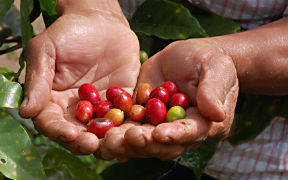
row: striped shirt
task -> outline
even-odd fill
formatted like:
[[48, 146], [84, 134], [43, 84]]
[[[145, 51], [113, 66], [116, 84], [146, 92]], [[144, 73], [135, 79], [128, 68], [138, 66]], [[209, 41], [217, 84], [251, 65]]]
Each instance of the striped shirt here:
[[[233, 147], [226, 141], [222, 142], [210, 163], [205, 170], [206, 173], [218, 179], [225, 180], [283, 180], [288, 179], [288, 128], [287, 121], [281, 117], [275, 117], [271, 122], [269, 126], [253, 140]], [[288, 0], [206, 0], [188, 0], [191, 4], [203, 7], [220, 16], [232, 19], [238, 23], [243, 29], [252, 29], [264, 24], [268, 23], [274, 18], [288, 15]], [[126, 17], [131, 17], [138, 6], [146, 0], [118, 0]]]
[[[203, 7], [216, 14], [227, 18], [232, 19], [238, 23], [242, 28], [247, 29], [251, 29], [267, 23], [269, 22], [271, 18], [288, 15], [288, 0], [187, 0], [195, 5]], [[119, 2], [125, 15], [129, 18], [132, 16], [136, 8], [146, 0], [119, 0]]]

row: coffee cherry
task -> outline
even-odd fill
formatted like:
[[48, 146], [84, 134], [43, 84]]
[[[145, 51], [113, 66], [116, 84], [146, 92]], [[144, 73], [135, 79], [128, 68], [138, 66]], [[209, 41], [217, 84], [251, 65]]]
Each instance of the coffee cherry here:
[[152, 87], [149, 83], [144, 83], [140, 84], [137, 90], [136, 96], [136, 100], [137, 104], [144, 105], [142, 104], [146, 104], [150, 97], [149, 98], [151, 91], [152, 93], [153, 88]]
[[180, 106], [174, 106], [168, 110], [167, 114], [166, 119], [168, 122], [172, 122], [176, 120], [185, 118], [186, 114], [185, 110]]
[[106, 96], [107, 100], [113, 103], [116, 97], [121, 93], [125, 92], [126, 91], [121, 88], [116, 86], [111, 86], [113, 87], [108, 88], [106, 92]]
[[169, 96], [168, 92], [165, 88], [161, 87], [159, 87], [155, 88], [152, 92], [151, 91], [150, 98], [156, 98], [160, 100], [166, 105], [167, 105], [169, 100]]
[[113, 102], [114, 107], [118, 108], [123, 111], [124, 111], [125, 114], [128, 115], [132, 106], [132, 98], [130, 94], [126, 92], [121, 92], [123, 93], [118, 94], [115, 98]]
[[99, 138], [103, 138], [106, 132], [110, 129], [114, 127], [114, 125], [112, 121], [108, 119], [102, 118], [98, 118], [90, 120], [88, 124], [87, 125], [87, 132], [90, 132], [94, 134]]
[[78, 90], [78, 94], [80, 99], [83, 100], [87, 100], [91, 102], [93, 104], [95, 104], [98, 100], [99, 102], [100, 98], [99, 94], [97, 90], [94, 86], [94, 85], [87, 83], [82, 85], [81, 85]]
[[160, 100], [156, 98], [152, 98], [147, 102], [145, 114], [146, 114], [146, 116], [150, 122], [151, 124], [156, 125], [161, 123], [165, 120], [167, 112], [167, 110], [165, 104]]
[[116, 127], [117, 126], [118, 126], [122, 124], [124, 120], [124, 112], [119, 109], [115, 108], [114, 108], [110, 110], [108, 110], [110, 111], [106, 113], [104, 117], [105, 118], [110, 119]]
[[80, 101], [77, 103], [76, 110], [76, 116], [79, 121], [83, 122], [87, 122], [92, 118], [93, 114], [93, 106], [90, 101], [82, 100], [84, 101]]
[[176, 93], [170, 97], [169, 103], [170, 107], [176, 106], [180, 106], [185, 109], [189, 106], [189, 100], [188, 96], [183, 93]]
[[132, 105], [129, 115], [130, 118], [135, 121], [139, 122], [144, 120], [145, 116], [145, 108], [141, 105], [139, 105], [135, 104], [137, 105]]
[[173, 96], [172, 95], [178, 92], [178, 87], [177, 86], [174, 82], [170, 81], [165, 81], [167, 82], [162, 83], [160, 86], [165, 88], [168, 92], [169, 96]]
[[142, 65], [148, 58], [148, 54], [143, 50], [141, 50], [140, 53], [140, 61]]
[[96, 102], [94, 106], [94, 110], [96, 117], [101, 118], [103, 118], [108, 111], [113, 107], [111, 102], [107, 100], [104, 100]]

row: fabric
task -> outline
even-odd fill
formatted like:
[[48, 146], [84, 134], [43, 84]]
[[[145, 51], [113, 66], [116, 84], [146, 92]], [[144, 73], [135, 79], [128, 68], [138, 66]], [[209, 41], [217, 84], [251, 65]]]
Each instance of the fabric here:
[[287, 121], [283, 118], [279, 117], [275, 117], [267, 128], [261, 133], [253, 140], [249, 142], [241, 144], [237, 146], [233, 147], [226, 141], [222, 142], [217, 152], [213, 157], [205, 172], [210, 175], [218, 179], [225, 180], [283, 180], [288, 179], [288, 168], [287, 164], [288, 160], [288, 130]]
[[[200, 6], [207, 9], [212, 12], [218, 15], [235, 20], [242, 28], [246, 29], [250, 29], [255, 28], [261, 25], [268, 23], [270, 19], [284, 15], [288, 15], [288, 10], [287, 8], [288, 4], [288, 0], [187, 0], [191, 3], [195, 5]], [[129, 18], [132, 16], [136, 8], [146, 0], [118, 0], [121, 6], [125, 15]]]
[[[288, 179], [288, 132], [287, 121], [280, 117], [275, 117], [268, 127], [253, 140], [233, 147], [227, 142], [223, 141], [217, 152], [204, 172], [218, 179], [225, 180], [283, 180]], [[240, 26], [245, 29], [251, 29], [270, 22], [271, 19], [282, 16], [288, 16], [288, 0], [189, 0], [192, 4], [203, 7], [220, 16], [232, 19], [240, 24]], [[119, 0], [121, 6], [126, 16], [131, 17], [136, 8], [146, 0]]]

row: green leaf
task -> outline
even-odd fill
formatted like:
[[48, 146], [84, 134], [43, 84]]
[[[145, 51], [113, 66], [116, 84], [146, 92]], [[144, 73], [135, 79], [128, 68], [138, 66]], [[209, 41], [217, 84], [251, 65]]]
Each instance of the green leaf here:
[[34, 35], [33, 28], [30, 22], [30, 16], [34, 6], [34, 1], [32, 0], [21, 0], [20, 8], [21, 16], [21, 25], [22, 41], [22, 45], [24, 49], [27, 45], [29, 41], [33, 36]]
[[117, 163], [110, 166], [104, 170], [101, 174], [104, 180], [123, 180], [121, 179], [129, 180], [129, 179], [133, 180], [137, 179], [138, 180], [150, 179], [159, 175], [168, 170], [174, 163], [175, 162], [169, 161], [163, 161], [156, 159], [129, 159], [127, 162], [123, 163]]
[[168, 0], [150, 0], [144, 2], [141, 6], [137, 8], [131, 20], [131, 27], [134, 31], [143, 33], [149, 36], [154, 35], [160, 38], [165, 39], [174, 39], [172, 40], [181, 39], [185, 39], [193, 37], [205, 37], [208, 35], [205, 31], [201, 26], [196, 18], [192, 16], [188, 9], [182, 5]]
[[206, 14], [202, 14], [194, 15], [198, 20], [201, 25], [209, 35], [210, 36], [216, 36], [230, 34], [237, 32], [239, 29], [240, 31], [240, 26], [233, 21], [229, 19], [226, 19], [224, 18], [211, 13], [204, 13]]
[[4, 110], [8, 113], [16, 120], [20, 123], [28, 130], [31, 132], [35, 133], [33, 134], [37, 134], [39, 133], [35, 130], [34, 125], [32, 119], [25, 119], [21, 117], [20, 117], [19, 113], [19, 109], [17, 108], [3, 108], [3, 110]]
[[50, 16], [52, 16], [57, 15], [56, 10], [57, 0], [48, 0], [50, 1], [44, 0], [39, 0], [41, 10], [43, 11], [41, 12], [45, 12]]
[[231, 144], [234, 145], [250, 140], [254, 139], [258, 134], [264, 130], [273, 118], [277, 115], [283, 114], [285, 117], [285, 111], [287, 114], [288, 96], [275, 97], [275, 96], [254, 95], [250, 94], [241, 94], [238, 100], [237, 107], [236, 115], [234, 119], [234, 124], [229, 138], [228, 139]]
[[57, 0], [49, 0], [51, 1], [43, 0], [39, 0], [40, 4], [40, 8], [41, 8], [44, 21], [46, 27], [48, 27], [58, 18], [56, 10]]
[[186, 152], [181, 155], [186, 164], [192, 169], [194, 173], [198, 180], [200, 180], [203, 172], [205, 168], [208, 164], [216, 151], [219, 143], [219, 140], [213, 139], [208, 139], [202, 143], [198, 149], [192, 150]]
[[29, 136], [22, 126], [10, 115], [4, 111], [0, 109], [0, 167], [0, 171], [7, 177], [11, 179], [28, 180], [46, 179], [41, 162], [40, 155], [31, 142]]
[[0, 0], [0, 21], [1, 23], [2, 19], [6, 13], [10, 8], [12, 5], [14, 1], [15, 0]]
[[22, 88], [20, 84], [16, 82], [14, 82], [7, 80], [5, 76], [1, 74], [0, 75], [0, 107], [17, 108], [18, 108], [21, 102], [22, 98]]
[[102, 173], [104, 170], [105, 169], [109, 166], [110, 166], [116, 162], [116, 160], [108, 160], [110, 161], [97, 159], [93, 156], [95, 155], [89, 154], [91, 155], [84, 156], [80, 155], [82, 156], [77, 156], [81, 161], [90, 167], [90, 169], [93, 169], [98, 174]]
[[8, 68], [4, 67], [0, 67], [0, 74], [4, 75], [7, 79], [11, 79], [12, 77], [16, 75], [16, 73], [12, 70]]
[[150, 46], [148, 39], [150, 37], [148, 37], [144, 34], [139, 32], [135, 32], [136, 36], [137, 35], [139, 42], [140, 46], [140, 50], [144, 50], [147, 54], [148, 55], [150, 55], [150, 48], [151, 44]]
[[20, 68], [19, 69], [16, 76], [18, 78], [20, 75], [25, 66], [24, 60], [25, 62], [25, 56], [24, 58], [25, 54], [26, 48], [23, 48], [23, 49], [18, 61], [19, 63]]
[[52, 180], [54, 179], [61, 180], [83, 180], [81, 179], [90, 180], [102, 180], [102, 179], [96, 172], [92, 170], [78, 158], [75, 156], [61, 149], [50, 146], [43, 147], [39, 147], [42, 148], [42, 155], [44, 155], [43, 162], [44, 167], [47, 177]]

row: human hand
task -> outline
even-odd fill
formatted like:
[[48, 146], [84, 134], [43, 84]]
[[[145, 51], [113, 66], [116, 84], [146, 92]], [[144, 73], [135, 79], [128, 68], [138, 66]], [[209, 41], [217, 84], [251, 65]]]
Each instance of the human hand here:
[[117, 158], [121, 160], [125, 160], [132, 157], [154, 157], [162, 159], [172, 159], [178, 156], [185, 151], [193, 148], [197, 148], [206, 138], [223, 138], [228, 134], [233, 120], [235, 107], [238, 94], [238, 81], [236, 71], [232, 59], [228, 56], [220, 49], [212, 44], [207, 40], [197, 39], [195, 40], [190, 40], [174, 42], [163, 50], [152, 57], [142, 65], [140, 75], [137, 84], [145, 83], [149, 83], [155, 88], [164, 82], [169, 80], [176, 83], [180, 91], [188, 95], [193, 106], [186, 109], [186, 118], [172, 122], [159, 124], [157, 127], [149, 124], [139, 125], [125, 124], [108, 132], [102, 142], [99, 150], [95, 156], [99, 158], [110, 159]]
[[131, 94], [133, 93], [140, 67], [139, 56], [139, 44], [136, 36], [129, 27], [127, 20], [116, 16], [110, 16], [110, 14], [103, 11], [85, 10], [82, 9], [78, 12], [69, 10], [61, 12], [61, 16], [45, 31], [34, 38], [28, 44], [26, 53], [27, 67], [24, 93], [25, 97], [20, 109], [20, 116], [27, 118], [33, 118], [34, 125], [37, 130], [76, 154], [89, 154], [96, 151], [99, 145], [98, 139], [93, 133], [85, 132], [86, 126], [76, 119], [75, 112], [75, 108], [78, 98], [77, 88], [84, 83], [91, 83], [95, 85], [99, 91], [101, 98], [110, 86], [118, 86], [123, 88]]

